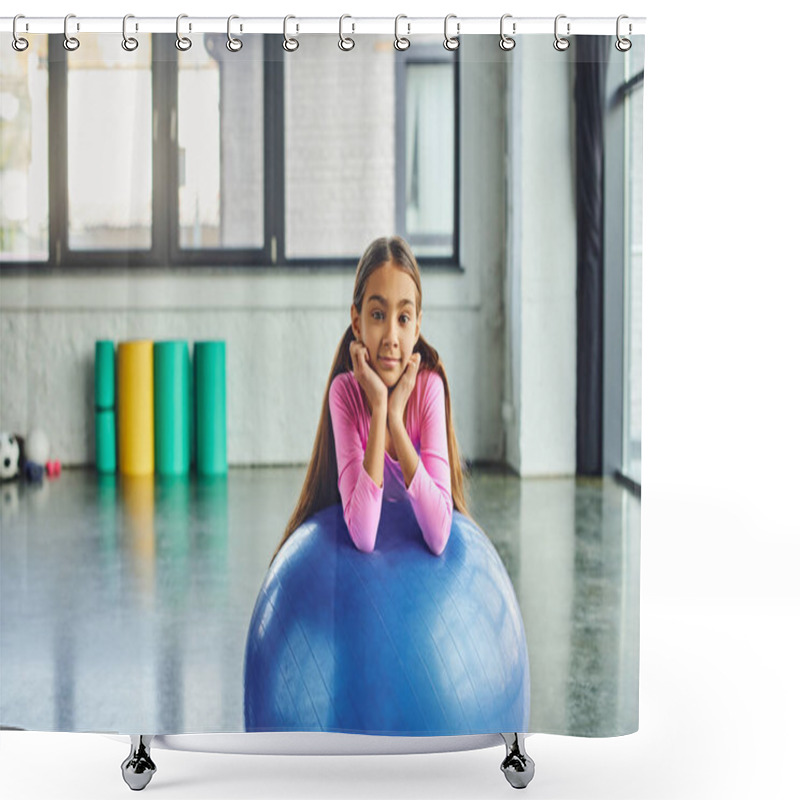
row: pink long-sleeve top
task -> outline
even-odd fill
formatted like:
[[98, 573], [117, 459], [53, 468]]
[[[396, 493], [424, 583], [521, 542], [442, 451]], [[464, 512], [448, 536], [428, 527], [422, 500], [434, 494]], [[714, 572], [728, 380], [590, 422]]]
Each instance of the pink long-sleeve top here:
[[352, 372], [339, 373], [331, 383], [329, 403], [335, 442], [338, 471], [338, 486], [342, 501], [344, 518], [354, 545], [361, 551], [370, 552], [374, 550], [383, 500], [398, 501], [408, 498], [428, 548], [436, 555], [443, 553], [450, 534], [453, 507], [447, 439], [444, 390], [441, 376], [431, 370], [419, 370], [413, 391], [407, 402], [406, 430], [420, 460], [410, 485], [406, 488], [400, 463], [385, 452], [383, 487], [378, 487], [363, 466], [368, 439], [371, 417], [364, 392]]

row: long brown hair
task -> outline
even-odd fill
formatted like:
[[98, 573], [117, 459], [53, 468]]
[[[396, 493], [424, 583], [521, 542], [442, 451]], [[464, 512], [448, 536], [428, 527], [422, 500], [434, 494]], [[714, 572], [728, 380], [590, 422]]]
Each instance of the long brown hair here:
[[[270, 563], [274, 560], [283, 545], [294, 531], [307, 519], [322, 508], [342, 502], [338, 487], [338, 470], [332, 424], [329, 407], [329, 392], [333, 379], [339, 374], [353, 369], [350, 353], [350, 344], [355, 338], [349, 325], [339, 343], [328, 380], [311, 457], [300, 496]], [[422, 296], [420, 272], [415, 258], [409, 246], [400, 236], [378, 238], [369, 245], [359, 261], [355, 281], [353, 302], [360, 316], [369, 276], [388, 262], [410, 275], [416, 286], [418, 316], [421, 310]], [[449, 386], [445, 370], [437, 352], [421, 335], [413, 350], [421, 355], [420, 370], [427, 369], [440, 374], [444, 388], [448, 450], [451, 478], [451, 491], [454, 509], [469, 517], [466, 486], [452, 419]]]

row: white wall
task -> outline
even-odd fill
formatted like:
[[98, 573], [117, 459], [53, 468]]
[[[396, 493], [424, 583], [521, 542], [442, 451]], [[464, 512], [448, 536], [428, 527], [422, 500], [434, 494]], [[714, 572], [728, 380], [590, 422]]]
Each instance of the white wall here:
[[520, 40], [512, 53], [508, 92], [510, 127], [507, 143], [512, 165], [508, 177], [509, 217], [506, 304], [509, 311], [506, 323], [506, 371], [504, 416], [506, 420], [507, 460], [523, 476], [574, 474], [576, 462], [575, 414], [576, 400], [576, 229], [574, 192], [571, 107], [572, 89], [570, 54], [557, 52], [548, 37], [530, 37]]
[[[570, 81], [567, 59], [550, 58], [551, 42], [519, 42], [512, 54], [501, 53], [494, 36], [469, 36], [461, 43], [461, 202], [460, 239], [462, 272], [423, 271], [423, 333], [441, 354], [450, 378], [454, 420], [463, 457], [476, 460], [507, 460], [523, 475], [574, 472], [575, 340], [574, 214], [571, 194], [569, 116]], [[90, 464], [94, 457], [93, 402], [93, 352], [95, 339], [155, 338], [225, 339], [227, 343], [228, 455], [231, 465], [305, 463], [309, 457], [335, 346], [348, 324], [356, 262], [351, 269], [320, 272], [309, 269], [239, 271], [234, 269], [81, 271], [65, 274], [0, 276], [0, 429], [24, 434], [40, 426], [49, 436], [54, 454], [66, 464]], [[508, 178], [518, 205], [510, 231], [506, 221], [506, 104], [513, 98], [512, 112], [522, 125]], [[507, 242], [513, 243], [514, 263], [506, 258]], [[510, 411], [505, 425], [501, 412], [505, 398]], [[515, 64], [510, 92], [507, 62]]]

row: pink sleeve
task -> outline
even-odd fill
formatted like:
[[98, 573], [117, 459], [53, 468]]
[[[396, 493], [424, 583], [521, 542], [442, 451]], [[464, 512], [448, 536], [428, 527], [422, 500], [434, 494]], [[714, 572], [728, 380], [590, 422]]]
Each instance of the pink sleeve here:
[[338, 470], [338, 486], [342, 501], [344, 518], [353, 543], [361, 551], [370, 552], [374, 549], [382, 505], [383, 487], [378, 487], [362, 465], [366, 453], [359, 434], [359, 407], [363, 401], [354, 395], [346, 375], [339, 375], [331, 382], [329, 404], [333, 429]]
[[432, 371], [428, 376], [420, 412], [420, 461], [407, 491], [417, 520], [429, 549], [436, 555], [440, 555], [444, 550], [450, 535], [453, 507], [447, 437], [444, 389], [442, 377]]

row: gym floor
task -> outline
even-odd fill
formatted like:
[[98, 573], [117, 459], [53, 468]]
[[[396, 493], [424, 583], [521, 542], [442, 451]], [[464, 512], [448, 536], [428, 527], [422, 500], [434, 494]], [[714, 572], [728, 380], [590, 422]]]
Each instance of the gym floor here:
[[[222, 480], [104, 477], [88, 469], [71, 469], [39, 486], [13, 482], [0, 487], [0, 727], [45, 731], [196, 733], [243, 731], [243, 656], [251, 612], [272, 556], [305, 477], [305, 467], [233, 469]], [[632, 732], [638, 728], [640, 500], [612, 479], [523, 479], [496, 467], [474, 466], [469, 479], [470, 512], [496, 546], [514, 584], [524, 620], [531, 667], [531, 731], [589, 736], [613, 736]]]

